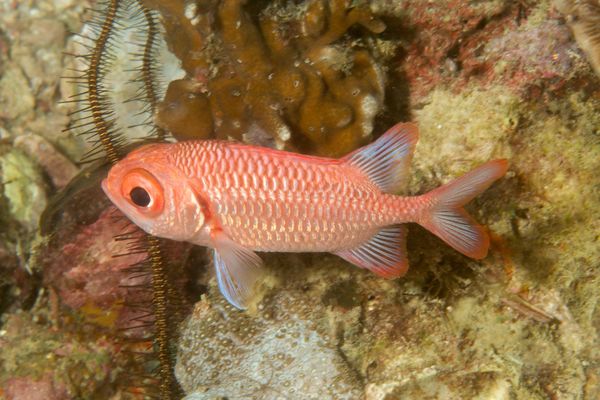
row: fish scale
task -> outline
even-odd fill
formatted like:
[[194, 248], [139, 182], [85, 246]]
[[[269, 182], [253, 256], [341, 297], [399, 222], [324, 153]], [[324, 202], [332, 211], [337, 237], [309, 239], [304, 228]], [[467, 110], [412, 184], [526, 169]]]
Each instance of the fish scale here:
[[[374, 234], [380, 221], [373, 217], [381, 214], [364, 211], [380, 209], [381, 200], [376, 187], [352, 168], [342, 163], [314, 157], [265, 154], [261, 151], [250, 151], [244, 146], [221, 142], [202, 142], [193, 147], [184, 142], [177, 145], [173, 160], [186, 174], [189, 179], [198, 179], [199, 191], [206, 194], [216, 206], [215, 214], [218, 223], [231, 238], [242, 245], [260, 251], [332, 251], [355, 246]], [[326, 165], [315, 164], [316, 160], [327, 160]], [[245, 174], [261, 179], [242, 179]], [[197, 156], [208, 152], [212, 153], [210, 157]], [[188, 163], [184, 160], [198, 160], [194, 163]]]

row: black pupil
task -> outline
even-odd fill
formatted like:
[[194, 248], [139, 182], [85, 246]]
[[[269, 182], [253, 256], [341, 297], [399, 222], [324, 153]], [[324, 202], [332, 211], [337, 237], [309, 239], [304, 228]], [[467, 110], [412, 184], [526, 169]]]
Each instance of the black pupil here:
[[132, 202], [138, 206], [143, 207], [144, 207], [148, 206], [151, 200], [149, 195], [147, 191], [144, 189], [140, 187], [136, 187], [131, 190], [130, 195]]

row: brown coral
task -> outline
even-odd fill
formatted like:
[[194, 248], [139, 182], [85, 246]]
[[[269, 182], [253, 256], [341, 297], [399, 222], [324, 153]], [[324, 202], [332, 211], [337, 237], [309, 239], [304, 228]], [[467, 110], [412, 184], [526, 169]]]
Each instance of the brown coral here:
[[[158, 124], [170, 131], [179, 139], [217, 137], [251, 141], [273, 146], [332, 156], [344, 154], [370, 140], [374, 116], [382, 109], [384, 89], [384, 74], [363, 41], [344, 42], [349, 28], [358, 25], [373, 33], [381, 33], [386, 26], [373, 16], [367, 5], [343, 0], [330, 1], [312, 0], [298, 5], [270, 6], [258, 11], [245, 6], [243, 0], [199, 1], [195, 3], [195, 14], [190, 20], [184, 16], [185, 8], [181, 0], [162, 2], [146, 1], [147, 5], [161, 11], [170, 49], [180, 60], [187, 75], [185, 79], [171, 82], [164, 100], [158, 110], [156, 119]], [[250, 16], [258, 14], [257, 22]]]

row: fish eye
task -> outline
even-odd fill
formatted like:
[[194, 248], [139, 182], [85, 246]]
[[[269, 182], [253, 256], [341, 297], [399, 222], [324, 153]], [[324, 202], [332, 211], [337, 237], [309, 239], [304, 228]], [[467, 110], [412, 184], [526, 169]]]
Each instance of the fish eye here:
[[164, 191], [159, 181], [148, 171], [144, 169], [138, 168], [129, 171], [125, 174], [121, 183], [121, 195], [133, 206], [140, 212], [149, 217], [158, 215], [162, 212], [164, 205]]
[[151, 200], [149, 193], [143, 188], [138, 186], [135, 186], [130, 192], [130, 197], [133, 203], [138, 206], [142, 207], [146, 207], [150, 204]]

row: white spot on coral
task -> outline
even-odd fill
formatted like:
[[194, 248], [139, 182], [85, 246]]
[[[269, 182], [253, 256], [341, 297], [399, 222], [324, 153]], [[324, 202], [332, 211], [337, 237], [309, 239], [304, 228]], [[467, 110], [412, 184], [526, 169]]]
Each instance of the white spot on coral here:
[[361, 125], [362, 129], [362, 136], [365, 137], [369, 136], [371, 134], [373, 127], [373, 119], [378, 112], [380, 108], [379, 103], [373, 95], [367, 95], [361, 100], [360, 105], [364, 119]]
[[279, 138], [284, 141], [288, 141], [291, 137], [291, 133], [288, 127], [284, 125], [279, 128], [277, 133]]
[[184, 12], [186, 18], [190, 20], [194, 19], [194, 18], [197, 14], [197, 7], [196, 3], [190, 3], [186, 5]]

